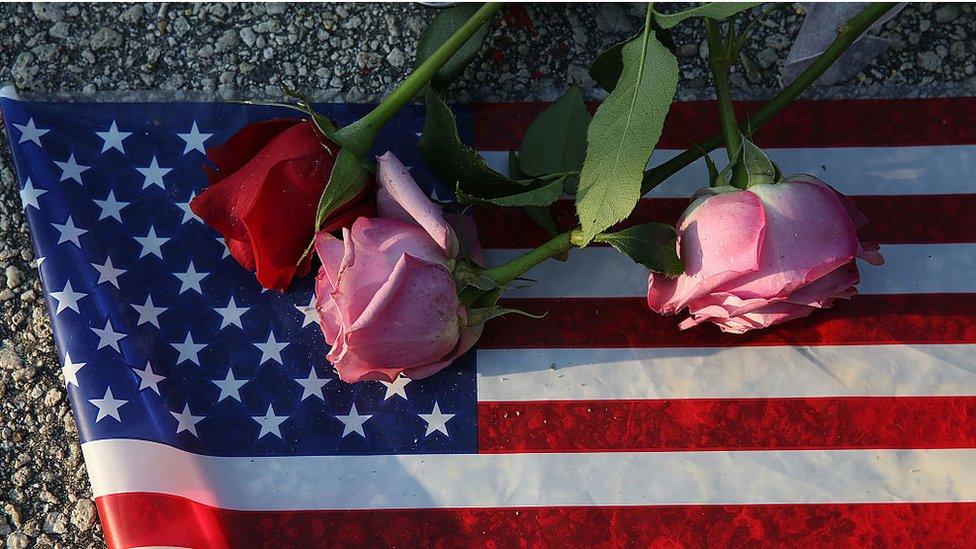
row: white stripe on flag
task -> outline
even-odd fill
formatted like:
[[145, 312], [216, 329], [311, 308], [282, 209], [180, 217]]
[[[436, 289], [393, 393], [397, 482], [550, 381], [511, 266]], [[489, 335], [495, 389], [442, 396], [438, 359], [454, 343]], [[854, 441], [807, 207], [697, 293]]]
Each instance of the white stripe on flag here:
[[973, 361], [976, 345], [877, 345], [790, 347], [785, 346], [714, 348], [536, 349], [477, 350], [478, 401], [589, 400], [643, 399], [832, 397], [855, 396], [957, 396], [976, 395], [976, 365]]
[[[875, 267], [859, 262], [862, 281], [858, 287], [861, 294], [950, 293], [976, 293], [976, 244], [971, 243], [951, 244], [894, 244], [882, 246], [881, 251], [886, 261], [885, 266]], [[546, 261], [523, 276], [536, 281], [506, 293], [506, 297], [632, 297], [646, 296], [647, 270], [611, 247], [591, 247], [571, 252], [568, 262]], [[520, 249], [488, 249], [486, 255], [488, 265], [501, 264], [526, 252]]]
[[[789, 149], [765, 149], [771, 159], [779, 165], [785, 174], [808, 173], [823, 179], [845, 194], [860, 195], [895, 195], [972, 193], [976, 173], [976, 145], [947, 145], [941, 146], [887, 147], [844, 147]], [[650, 195], [658, 197], [686, 197], [707, 184], [707, 172], [704, 162], [700, 160], [671, 177]], [[508, 151], [480, 151], [490, 166], [503, 173], [507, 173]], [[680, 150], [656, 150], [649, 165], [657, 165], [677, 155]], [[711, 155], [721, 168], [726, 162], [724, 151], [716, 150]]]
[[229, 509], [258, 510], [433, 508], [642, 505], [665, 504], [723, 504], [976, 501], [976, 449], [921, 450], [763, 451], [572, 453], [475, 455], [446, 454], [434, 455], [326, 456], [260, 458], [200, 456], [154, 442], [109, 438], [82, 445], [95, 497], [114, 493], [147, 492], [179, 495], [202, 503]]

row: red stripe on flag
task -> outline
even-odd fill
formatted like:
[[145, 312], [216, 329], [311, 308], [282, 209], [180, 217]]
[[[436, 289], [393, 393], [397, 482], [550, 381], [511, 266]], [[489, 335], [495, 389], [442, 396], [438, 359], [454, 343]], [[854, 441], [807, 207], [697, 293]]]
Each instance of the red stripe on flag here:
[[688, 315], [661, 316], [651, 311], [643, 298], [567, 298], [553, 299], [531, 298], [502, 300], [504, 305], [547, 316], [543, 322], [516, 314], [493, 320], [486, 325], [479, 349], [539, 348], [716, 347], [782, 345], [838, 345], [873, 344], [976, 343], [976, 294], [910, 294], [906, 295], [863, 295], [807, 317], [767, 329], [740, 334], [724, 334], [711, 324], [680, 331], [676, 324]]
[[[775, 148], [791, 148], [944, 145], [976, 143], [976, 97], [960, 98], [828, 100], [822, 101], [798, 101], [791, 104], [756, 133], [755, 139], [760, 146]], [[473, 123], [474, 147], [479, 150], [502, 151], [518, 148], [529, 124], [547, 103], [519, 103], [486, 103], [473, 105]], [[718, 116], [715, 101], [675, 102], [671, 107], [658, 148], [684, 149], [718, 132]], [[762, 102], [736, 102], [736, 109], [740, 117], [756, 110]], [[590, 104], [591, 111], [595, 109], [596, 104]]]
[[478, 406], [479, 453], [747, 450], [799, 449], [891, 449], [976, 448], [976, 397], [822, 397], [815, 398], [621, 400], [571, 401], [481, 402]]
[[[976, 242], [976, 195], [924, 195], [856, 196], [852, 198], [871, 222], [860, 231], [861, 239], [886, 244], [927, 243], [963, 243]], [[549, 236], [520, 209], [508, 208], [477, 208], [475, 212], [481, 244], [487, 248], [533, 248], [548, 240]], [[632, 221], [619, 225], [623, 227], [653, 221], [674, 224], [689, 202], [686, 198], [643, 199], [638, 205]], [[573, 202], [568, 200], [559, 200], [552, 208], [557, 227], [564, 232], [576, 224]]]
[[97, 499], [108, 547], [167, 546], [220, 548], [227, 547], [346, 547], [357, 546], [438, 547], [484, 546], [507, 547], [541, 546], [602, 547], [639, 546], [729, 546], [774, 547], [782, 545], [833, 548], [839, 546], [879, 547], [965, 545], [976, 527], [976, 503], [709, 505], [479, 509], [424, 509], [357, 511], [239, 511], [220, 509], [171, 495], [135, 493], [104, 496]]

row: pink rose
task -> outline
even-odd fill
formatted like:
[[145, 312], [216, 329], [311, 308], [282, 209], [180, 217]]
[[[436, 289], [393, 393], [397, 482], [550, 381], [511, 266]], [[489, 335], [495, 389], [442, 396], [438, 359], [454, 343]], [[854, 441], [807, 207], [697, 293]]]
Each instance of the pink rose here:
[[[383, 380], [392, 381], [401, 373], [412, 378], [427, 377], [444, 368], [474, 345], [481, 333], [482, 325], [467, 326], [467, 311], [459, 301], [456, 283], [451, 268], [464, 242], [466, 246], [475, 237], [465, 224], [460, 233], [446, 221], [440, 209], [424, 195], [406, 169], [394, 155], [387, 153], [378, 158], [377, 218], [358, 218], [343, 234], [342, 241], [326, 232], [317, 233], [315, 247], [323, 265], [316, 279], [317, 308], [325, 338], [332, 348], [328, 356], [343, 381]], [[475, 239], [468, 256], [478, 258]]]
[[712, 321], [724, 332], [740, 333], [807, 316], [816, 309], [830, 307], [835, 299], [853, 297], [860, 277], [854, 258], [860, 257], [875, 266], [884, 263], [877, 246], [861, 243], [856, 231], [868, 221], [850, 200], [813, 176], [792, 176], [782, 183], [755, 185], [747, 189], [718, 194], [704, 190], [705, 195], [694, 199], [678, 223], [678, 251], [685, 264], [686, 272], [675, 279], [652, 273], [649, 279], [648, 304], [655, 312], [673, 314], [687, 307], [691, 316], [680, 324], [681, 329]]

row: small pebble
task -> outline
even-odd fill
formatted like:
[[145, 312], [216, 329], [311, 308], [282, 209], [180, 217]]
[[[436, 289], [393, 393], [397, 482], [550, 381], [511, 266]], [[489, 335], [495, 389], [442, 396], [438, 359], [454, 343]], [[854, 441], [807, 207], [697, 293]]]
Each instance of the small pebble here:
[[71, 513], [71, 522], [74, 527], [81, 531], [85, 531], [91, 528], [97, 518], [97, 513], [95, 504], [90, 499], [84, 498], [79, 498], [75, 503], [74, 507]]

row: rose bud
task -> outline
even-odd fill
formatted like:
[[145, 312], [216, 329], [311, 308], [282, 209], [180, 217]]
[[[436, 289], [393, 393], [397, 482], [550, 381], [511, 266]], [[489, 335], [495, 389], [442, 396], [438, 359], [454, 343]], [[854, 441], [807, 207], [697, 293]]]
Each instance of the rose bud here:
[[466, 257], [477, 258], [480, 252], [470, 224], [452, 226], [434, 203], [424, 195], [406, 169], [394, 155], [387, 153], [378, 158], [377, 218], [358, 218], [343, 234], [342, 241], [325, 231], [317, 233], [315, 246], [322, 263], [315, 287], [318, 313], [322, 330], [332, 348], [328, 358], [344, 381], [383, 380], [392, 381], [402, 373], [411, 378], [423, 378], [438, 372], [472, 347], [481, 334], [483, 324], [469, 325], [467, 310], [459, 300], [452, 266], [463, 246]]
[[[222, 234], [232, 256], [245, 268], [256, 272], [257, 281], [265, 288], [285, 290], [295, 276], [302, 276], [310, 270], [312, 254], [304, 254], [315, 233], [315, 219], [318, 202], [329, 180], [339, 147], [328, 141], [309, 120], [276, 119], [247, 125], [222, 145], [208, 150], [206, 154], [215, 167], [204, 167], [211, 184], [190, 203], [191, 210], [206, 223]], [[320, 230], [334, 231], [347, 226], [359, 215], [371, 215], [374, 209], [369, 198], [374, 185], [370, 181], [359, 195], [325, 221]]]
[[715, 323], [724, 332], [739, 333], [807, 316], [816, 309], [830, 307], [835, 299], [855, 296], [859, 275], [855, 259], [859, 257], [874, 265], [884, 264], [878, 246], [860, 243], [856, 231], [868, 221], [850, 200], [816, 178], [804, 176], [793, 176], [778, 184], [757, 184], [746, 189], [718, 194], [709, 193], [694, 200], [677, 224], [678, 252], [685, 265], [685, 272], [675, 279], [656, 274], [650, 274], [647, 300], [651, 309], [660, 313], [676, 313], [687, 306], [691, 316], [679, 325], [683, 329], [705, 322]]

